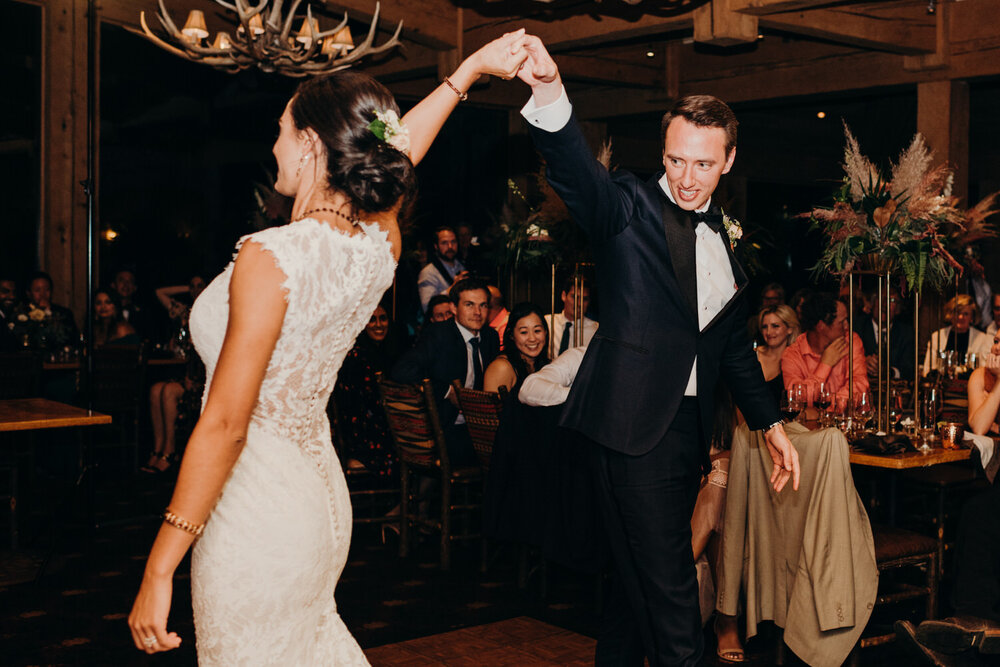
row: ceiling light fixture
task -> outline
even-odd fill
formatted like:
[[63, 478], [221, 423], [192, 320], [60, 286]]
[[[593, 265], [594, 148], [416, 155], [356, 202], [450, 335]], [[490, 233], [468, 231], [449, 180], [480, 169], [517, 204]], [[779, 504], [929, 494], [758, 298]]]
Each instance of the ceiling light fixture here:
[[234, 4], [221, 0], [214, 1], [237, 15], [235, 32], [218, 32], [213, 42], [207, 42], [210, 35], [202, 10], [192, 10], [180, 31], [163, 4], [163, 0], [158, 0], [159, 9], [156, 15], [166, 34], [166, 39], [156, 36], [148, 26], [144, 12], [140, 12], [141, 31], [134, 32], [175, 55], [229, 72], [235, 72], [255, 66], [266, 72], [275, 72], [292, 77], [303, 77], [341, 70], [351, 67], [363, 58], [385, 52], [400, 45], [401, 20], [392, 36], [379, 46], [373, 46], [381, 7], [377, 1], [366, 39], [355, 48], [348, 24], [348, 16], [330, 30], [321, 30], [317, 19], [313, 17], [310, 4], [307, 0], [305, 16], [297, 33], [291, 34], [301, 0], [295, 0], [285, 16], [282, 10], [283, 0], [275, 0], [268, 9], [269, 0], [262, 0], [253, 7], [246, 0], [234, 0]]

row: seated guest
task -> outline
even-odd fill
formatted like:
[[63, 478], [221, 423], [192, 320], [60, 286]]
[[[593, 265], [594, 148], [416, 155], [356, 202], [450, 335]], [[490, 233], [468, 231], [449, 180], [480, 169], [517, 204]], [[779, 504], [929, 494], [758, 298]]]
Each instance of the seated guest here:
[[113, 345], [137, 345], [141, 342], [138, 337], [134, 328], [121, 317], [118, 304], [112, 292], [105, 290], [99, 290], [94, 296], [94, 348], [108, 344]]
[[457, 259], [458, 249], [458, 242], [454, 230], [450, 227], [443, 226], [435, 230], [435, 241], [430, 261], [421, 270], [417, 279], [417, 284], [421, 307], [426, 311], [432, 296], [449, 294], [450, 290], [460, 281], [469, 276], [466, 267]]
[[186, 360], [184, 376], [154, 383], [150, 389], [150, 413], [154, 442], [153, 449], [147, 464], [140, 469], [148, 473], [163, 473], [170, 469], [179, 459], [177, 451], [177, 434], [190, 432], [201, 411], [205, 380], [205, 368], [199, 356], [194, 350], [190, 337], [187, 333], [189, 309], [184, 308], [180, 311], [178, 324], [185, 334], [171, 341], [178, 356]]
[[194, 275], [186, 285], [169, 286], [157, 288], [155, 292], [157, 299], [166, 311], [173, 329], [168, 346], [175, 354], [184, 355], [183, 351], [178, 351], [177, 347], [185, 347], [188, 334], [188, 317], [196, 299], [207, 286], [205, 281], [200, 275]]
[[802, 315], [800, 321], [804, 331], [782, 353], [781, 368], [785, 389], [791, 389], [797, 384], [805, 384], [810, 401], [817, 395], [820, 384], [824, 383], [831, 394], [840, 397], [848, 397], [849, 362], [853, 364], [854, 395], [858, 395], [869, 388], [866, 370], [863, 344], [857, 334], [850, 332], [853, 339], [853, 360], [849, 360], [847, 306], [829, 293], [813, 293], [806, 298], [801, 307]]
[[[768, 284], [761, 290], [760, 301], [760, 310], [785, 304], [785, 292], [784, 287], [779, 283], [773, 282]], [[747, 324], [750, 340], [760, 344], [765, 344], [759, 328], [759, 310], [758, 315], [750, 317]]]
[[17, 284], [13, 278], [0, 276], [0, 351], [6, 351], [16, 348], [19, 344], [14, 335], [13, 330], [16, 326], [15, 322], [17, 301]]
[[505, 340], [505, 330], [507, 326], [509, 315], [509, 311], [505, 308], [502, 294], [498, 287], [493, 285], [489, 285], [491, 297], [487, 319], [490, 327], [496, 331], [501, 341], [501, 350], [504, 350]]
[[792, 296], [788, 303], [795, 311], [800, 323], [803, 321], [801, 309], [803, 302], [815, 291], [809, 288], [799, 288]]
[[388, 373], [407, 346], [404, 338], [392, 324], [386, 308], [380, 304], [373, 313], [369, 322], [342, 364], [332, 398], [335, 403], [337, 420], [334, 424], [346, 449], [342, 454], [349, 461], [348, 466], [362, 467], [374, 475], [376, 479], [389, 485], [396, 482], [396, 459], [387, 420], [381, 405], [376, 376], [380, 373]]
[[971, 296], [960, 293], [948, 301], [944, 309], [944, 320], [948, 325], [932, 333], [931, 338], [927, 345], [922, 374], [927, 375], [933, 370], [942, 369], [942, 361], [938, 353], [950, 350], [955, 351], [957, 363], [961, 364], [967, 353], [974, 353], [980, 356], [988, 353], [992, 340], [982, 331], [971, 325], [979, 319], [979, 307]]
[[986, 329], [986, 334], [991, 337], [996, 334], [1000, 325], [1000, 293], [993, 292], [991, 300], [992, 321]]
[[[588, 285], [584, 284], [578, 297], [575, 290], [575, 281], [571, 275], [564, 283], [560, 296], [563, 308], [560, 313], [545, 316], [545, 323], [551, 334], [551, 340], [555, 345], [555, 355], [561, 354], [571, 347], [580, 346], [576, 341], [577, 336], [573, 330], [578, 316], [582, 319], [582, 345], [587, 346], [598, 329], [598, 323], [586, 316], [590, 301], [590, 289]], [[579, 299], [582, 311], [577, 315], [575, 308]]]
[[40, 349], [51, 350], [59, 350], [66, 346], [76, 346], [79, 341], [79, 334], [72, 311], [65, 307], [56, 304], [52, 302], [53, 282], [49, 274], [42, 272], [35, 272], [29, 279], [26, 292], [27, 302], [18, 307], [15, 317], [16, 324], [15, 335], [28, 335], [30, 346]]
[[467, 388], [482, 389], [485, 369], [499, 353], [499, 340], [495, 331], [486, 325], [486, 318], [490, 296], [487, 284], [477, 279], [463, 279], [456, 284], [451, 293], [455, 316], [453, 320], [426, 325], [414, 347], [403, 355], [393, 368], [391, 376], [397, 382], [418, 383], [427, 378], [431, 380], [452, 463], [456, 466], [475, 465], [477, 458], [451, 386], [452, 381], [458, 380]]
[[[894, 378], [912, 379], [914, 372], [915, 337], [912, 323], [903, 312], [902, 297], [897, 289], [889, 289], [889, 313], [890, 317], [889, 328], [889, 363]], [[878, 365], [878, 345], [876, 341], [878, 326], [877, 314], [873, 315], [870, 308], [868, 314], [855, 320], [855, 331], [860, 337], [867, 353], [866, 364], [868, 374], [871, 378], [877, 375]], [[877, 296], [873, 296], [871, 300], [876, 311], [879, 307]]]
[[994, 335], [989, 355], [984, 365], [974, 370], [969, 379], [967, 387], [968, 399], [968, 423], [973, 432], [981, 435], [991, 431], [1000, 433], [1000, 382], [997, 381], [1000, 374], [1000, 332]]
[[525, 302], [517, 305], [511, 312], [510, 325], [506, 327], [505, 336], [501, 350], [505, 350], [485, 370], [484, 391], [496, 392], [502, 386], [513, 393], [519, 390], [520, 384], [527, 376], [543, 367], [548, 361], [548, 332], [544, 324], [544, 316], [539, 308], [533, 304]]
[[790, 306], [779, 304], [762, 308], [757, 317], [758, 327], [763, 343], [755, 349], [769, 390], [774, 394], [776, 402], [780, 403], [782, 395], [785, 390], [781, 369], [781, 361], [783, 352], [799, 335], [799, 321], [795, 312]]
[[132, 270], [123, 267], [115, 273], [110, 283], [111, 288], [118, 298], [122, 317], [128, 322], [145, 338], [149, 338], [149, 315], [144, 305], [138, 302], [138, 286], [135, 274]]
[[436, 295], [429, 300], [425, 318], [425, 322], [443, 322], [454, 318], [454, 308], [451, 299], [445, 295]]

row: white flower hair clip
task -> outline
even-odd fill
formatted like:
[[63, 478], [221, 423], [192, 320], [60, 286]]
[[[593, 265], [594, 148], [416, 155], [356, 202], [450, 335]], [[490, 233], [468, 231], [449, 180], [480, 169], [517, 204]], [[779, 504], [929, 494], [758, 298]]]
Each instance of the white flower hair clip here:
[[409, 128], [402, 122], [395, 111], [391, 110], [376, 111], [374, 120], [368, 125], [368, 129], [378, 138], [404, 154], [408, 154], [410, 146]]

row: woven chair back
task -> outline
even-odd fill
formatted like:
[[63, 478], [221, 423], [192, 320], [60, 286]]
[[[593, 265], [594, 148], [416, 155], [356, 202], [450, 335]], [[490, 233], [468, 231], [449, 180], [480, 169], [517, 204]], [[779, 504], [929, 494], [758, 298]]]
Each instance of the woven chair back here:
[[506, 389], [501, 387], [500, 392], [490, 392], [465, 388], [456, 381], [453, 385], [457, 394], [458, 398], [474, 448], [484, 473], [488, 471], [494, 443], [500, 420]]
[[386, 415], [398, 455], [403, 462], [422, 467], [447, 466], [447, 454], [429, 379], [419, 385], [401, 384], [380, 377], [378, 382]]

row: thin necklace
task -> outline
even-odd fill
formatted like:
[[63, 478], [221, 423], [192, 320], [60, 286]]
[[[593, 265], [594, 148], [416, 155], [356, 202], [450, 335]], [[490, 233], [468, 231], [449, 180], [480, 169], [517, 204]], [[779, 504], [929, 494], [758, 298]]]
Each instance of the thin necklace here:
[[306, 210], [292, 221], [297, 222], [306, 218], [311, 214], [321, 212], [327, 212], [338, 216], [350, 223], [353, 227], [357, 227], [360, 222], [360, 218], [353, 218], [348, 216], [339, 210], [331, 207], [322, 206]]

